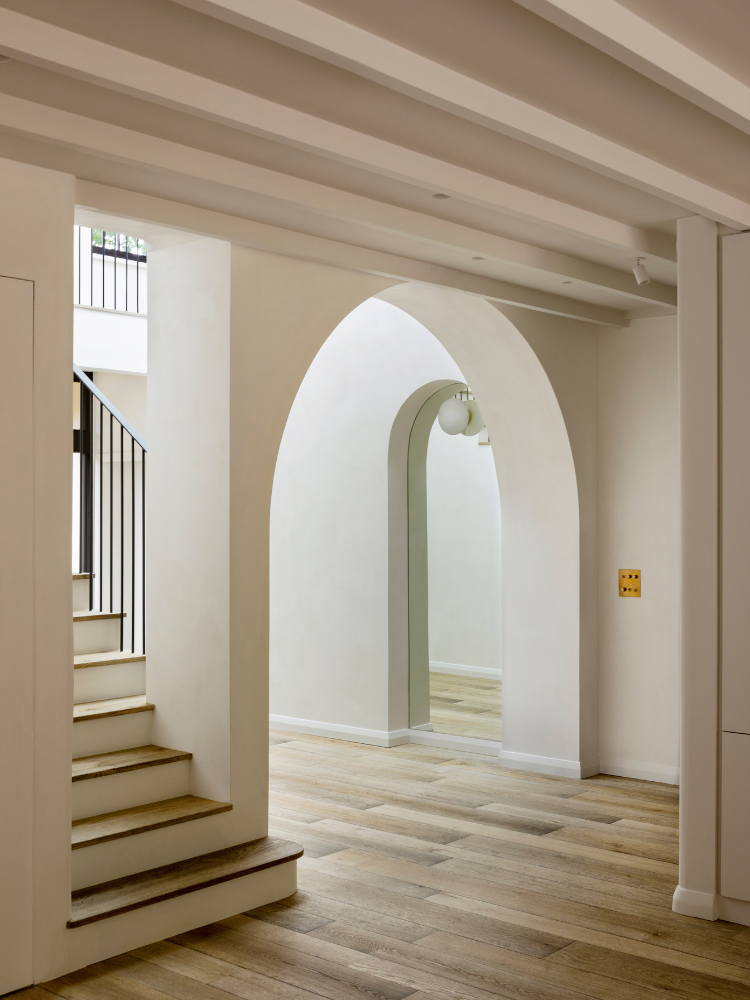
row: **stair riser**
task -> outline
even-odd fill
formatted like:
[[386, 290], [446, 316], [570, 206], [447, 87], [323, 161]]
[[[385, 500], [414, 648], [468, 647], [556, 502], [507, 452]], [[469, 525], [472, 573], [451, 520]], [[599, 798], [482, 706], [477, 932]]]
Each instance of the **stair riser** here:
[[89, 610], [89, 578], [81, 580], [73, 580], [72, 584], [73, 590], [73, 611]]
[[152, 766], [72, 783], [72, 819], [79, 819], [175, 797], [189, 793], [189, 768], [190, 762], [186, 760]]
[[[74, 704], [145, 694], [145, 674], [146, 660], [129, 663], [80, 668], [74, 670]], [[88, 725], [94, 723], [76, 723], [75, 726]]]
[[91, 653], [119, 649], [120, 643], [120, 618], [113, 619], [94, 620], [75, 622], [73, 626], [74, 638], [74, 654]]
[[[153, 712], [147, 711], [100, 719], [76, 721], [73, 727], [73, 757], [80, 757], [150, 744]], [[105, 668], [90, 668], [93, 670]]]
[[222, 849], [232, 844], [237, 838], [232, 836], [231, 813], [222, 813], [84, 848], [71, 851], [72, 867], [72, 889], [86, 887], [162, 865], [187, 859], [196, 855]]

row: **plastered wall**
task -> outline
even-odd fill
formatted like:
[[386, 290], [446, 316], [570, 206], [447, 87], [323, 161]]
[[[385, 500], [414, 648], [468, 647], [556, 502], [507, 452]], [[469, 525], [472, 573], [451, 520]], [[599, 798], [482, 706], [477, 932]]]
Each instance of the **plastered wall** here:
[[[0, 159], [0, 274], [27, 288], [22, 311], [4, 307], [0, 334], [5, 342], [5, 377], [15, 384], [3, 401], [12, 407], [4, 411], [4, 449], [23, 443], [16, 453], [3, 450], [5, 483], [17, 482], [16, 499], [23, 498], [23, 512], [5, 506], [0, 542], [4, 618], [0, 617], [2, 635], [0, 725], [2, 820], [0, 824], [0, 896], [14, 933], [0, 935], [0, 994], [53, 975], [66, 962], [66, 923], [70, 906], [70, 785], [72, 677], [71, 508], [71, 426], [73, 333], [71, 292], [74, 183], [72, 176]], [[21, 871], [24, 879], [21, 902], [14, 897]], [[22, 777], [22, 795], [14, 783]]]
[[429, 655], [431, 667], [446, 673], [475, 671], [475, 676], [500, 676], [502, 660], [501, 633], [502, 604], [501, 589], [501, 516], [499, 490], [491, 446], [479, 444], [480, 436], [447, 435], [436, 420], [430, 433], [426, 466], [429, 628]]
[[270, 710], [272, 717], [310, 721], [386, 735], [389, 729], [388, 692], [388, 450], [392, 424], [404, 400], [420, 386], [440, 378], [464, 381], [459, 368], [433, 335], [414, 319], [390, 304], [372, 299], [351, 313], [328, 338], [305, 376], [289, 416], [279, 453], [271, 512]]
[[[600, 655], [600, 766], [604, 772], [675, 783], [678, 779], [679, 725], [680, 529], [680, 492], [676, 317], [634, 320], [628, 329], [601, 331], [599, 345], [600, 576], [599, 581]], [[618, 569], [633, 568], [642, 570], [642, 598], [623, 598], [618, 596]]]

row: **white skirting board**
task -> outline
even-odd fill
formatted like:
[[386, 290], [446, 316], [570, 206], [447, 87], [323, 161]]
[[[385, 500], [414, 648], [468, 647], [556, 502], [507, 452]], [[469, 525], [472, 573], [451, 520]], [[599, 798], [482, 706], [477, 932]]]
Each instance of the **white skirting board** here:
[[499, 668], [492, 668], [430, 660], [429, 667], [430, 672], [483, 679], [490, 679], [501, 680], [503, 671]]
[[599, 772], [604, 774], [627, 777], [679, 786], [679, 767], [626, 759], [602, 757], [599, 762]]
[[600, 772], [598, 762], [583, 763], [578, 761], [526, 754], [501, 749], [499, 753], [499, 763], [505, 767], [532, 771], [577, 779], [588, 777]]
[[405, 729], [393, 731], [381, 731], [275, 715], [269, 715], [270, 728], [384, 747], [390, 747], [409, 743], [497, 756], [500, 766], [578, 779], [601, 773], [671, 784], [679, 784], [679, 768], [641, 762], [607, 758], [585, 762], [519, 753], [502, 749], [501, 743], [484, 739], [457, 736], [418, 729]]
[[391, 732], [367, 729], [274, 715], [270, 715], [269, 720], [271, 728], [280, 730], [368, 744], [377, 746], [390, 747], [410, 742], [409, 730], [405, 729]]
[[672, 907], [673, 911], [681, 914], [707, 920], [715, 920], [719, 919], [750, 926], [750, 902], [701, 891], [687, 889], [678, 885], [674, 892]]
[[409, 743], [452, 750], [459, 750], [487, 755], [497, 756], [502, 744], [497, 741], [438, 733], [433, 731], [426, 731], [420, 728], [409, 730], [410, 736]]

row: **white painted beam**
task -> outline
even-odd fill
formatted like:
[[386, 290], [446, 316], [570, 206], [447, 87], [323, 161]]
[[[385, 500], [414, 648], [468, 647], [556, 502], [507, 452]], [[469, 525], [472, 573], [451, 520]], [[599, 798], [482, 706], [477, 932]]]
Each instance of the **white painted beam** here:
[[[186, 6], [198, 9], [323, 59], [445, 110], [556, 154], [733, 227], [750, 225], [750, 204], [635, 151], [578, 126], [298, 0], [178, 0]], [[566, 13], [564, 28], [576, 21], [586, 25], [589, 42], [596, 35], [606, 39], [608, 29], [634, 45], [638, 32], [647, 27], [641, 47], [649, 58], [639, 57], [638, 69], [659, 65], [660, 45], [664, 42], [668, 71], [663, 77], [674, 75], [692, 54], [690, 76], [693, 97], [702, 92], [695, 84], [705, 76], [704, 86], [730, 104], [737, 122], [747, 119], [750, 90], [643, 21], [612, 0], [519, 0], [537, 13], [557, 11]], [[628, 51], [627, 44], [618, 41], [619, 51]], [[617, 28], [606, 29], [610, 17]], [[597, 28], [589, 27], [586, 16]], [[718, 109], [722, 101], [713, 101]]]
[[282, 173], [190, 147], [8, 95], [0, 94], [0, 127], [131, 163], [142, 163], [198, 179], [228, 186], [288, 204], [307, 213], [339, 220], [404, 237], [416, 243], [415, 254], [422, 243], [465, 254], [466, 258], [479, 253], [487, 260], [510, 263], [518, 267], [520, 283], [535, 271], [630, 296], [634, 304], [676, 305], [676, 288], [656, 282], [639, 287], [631, 274], [505, 238]]
[[136, 222], [142, 220], [179, 230], [226, 240], [260, 249], [384, 276], [399, 281], [417, 281], [459, 289], [494, 301], [602, 325], [626, 327], [630, 324], [624, 311], [595, 305], [562, 296], [413, 259], [335, 241], [197, 207], [79, 179], [76, 183], [76, 202], [78, 206]]
[[[673, 261], [675, 257], [673, 241], [479, 173], [290, 108], [185, 71], [97, 41], [0, 7], [0, 50], [12, 56], [237, 128], [258, 134], [433, 191], [439, 191], [512, 216], [537, 222], [605, 245]], [[735, 215], [746, 214], [750, 225], [750, 206], [731, 198], [725, 209], [736, 208]], [[625, 150], [626, 158], [637, 155]]]
[[644, 75], [743, 131], [750, 134], [750, 88], [711, 62], [614, 0], [514, 0], [519, 4], [610, 55]]

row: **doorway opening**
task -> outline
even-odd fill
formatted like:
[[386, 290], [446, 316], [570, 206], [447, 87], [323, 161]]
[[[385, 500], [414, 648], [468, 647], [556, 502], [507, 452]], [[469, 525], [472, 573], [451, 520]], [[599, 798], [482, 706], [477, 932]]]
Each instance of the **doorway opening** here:
[[426, 513], [430, 722], [433, 732], [502, 742], [501, 527], [500, 499], [491, 442], [474, 395], [467, 386], [440, 406], [450, 418], [455, 412], [462, 423], [461, 403], [471, 416], [463, 432], [439, 417], [432, 423], [426, 457]]

